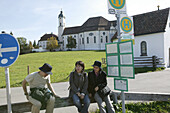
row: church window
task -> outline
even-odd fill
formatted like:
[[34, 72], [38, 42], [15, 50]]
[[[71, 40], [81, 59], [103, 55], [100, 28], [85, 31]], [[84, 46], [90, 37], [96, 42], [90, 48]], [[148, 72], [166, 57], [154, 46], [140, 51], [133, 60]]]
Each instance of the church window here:
[[141, 44], [141, 56], [147, 56], [147, 45], [146, 41], [142, 41]]
[[81, 39], [79, 39], [80, 44], [81, 46]]
[[82, 44], [84, 44], [84, 38], [82, 38]]
[[101, 38], [101, 43], [103, 43], [103, 38]]
[[61, 22], [60, 25], [61, 27]]
[[87, 45], [89, 42], [89, 37], [87, 37]]
[[106, 43], [108, 43], [108, 37], [106, 35]]
[[103, 32], [103, 35], [105, 35], [105, 32]]
[[94, 36], [94, 43], [96, 43], [96, 36]]
[[76, 35], [73, 36], [76, 37]]
[[82, 37], [82, 34], [80, 34], [80, 37]]

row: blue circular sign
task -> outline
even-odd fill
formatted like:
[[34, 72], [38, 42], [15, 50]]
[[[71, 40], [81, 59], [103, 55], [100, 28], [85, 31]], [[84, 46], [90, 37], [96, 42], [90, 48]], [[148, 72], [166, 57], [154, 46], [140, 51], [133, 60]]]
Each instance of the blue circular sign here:
[[0, 34], [0, 67], [7, 67], [13, 64], [17, 59], [18, 58], [20, 49], [17, 39], [16, 39], [12, 36], [8, 34]]

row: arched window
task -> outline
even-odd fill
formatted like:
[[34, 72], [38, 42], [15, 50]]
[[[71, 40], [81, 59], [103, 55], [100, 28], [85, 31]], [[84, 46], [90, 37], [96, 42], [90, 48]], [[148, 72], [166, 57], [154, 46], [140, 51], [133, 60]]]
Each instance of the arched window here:
[[89, 37], [87, 37], [87, 44], [89, 44]]
[[106, 35], [106, 43], [108, 43], [108, 37]]
[[147, 56], [147, 45], [146, 41], [142, 41], [141, 44], [141, 56]]
[[96, 43], [96, 36], [94, 36], [94, 43]]

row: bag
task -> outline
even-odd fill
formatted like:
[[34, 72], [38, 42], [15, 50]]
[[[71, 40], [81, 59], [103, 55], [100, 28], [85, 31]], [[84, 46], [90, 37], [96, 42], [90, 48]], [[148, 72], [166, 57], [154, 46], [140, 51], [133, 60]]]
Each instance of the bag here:
[[98, 91], [99, 95], [103, 98], [108, 95], [109, 95], [111, 91], [109, 87], [107, 86], [106, 85], [103, 89], [99, 90]]
[[31, 90], [30, 88], [31, 92], [30, 96], [35, 99], [39, 101], [43, 104], [47, 102], [51, 95], [52, 95], [49, 89], [47, 88], [31, 88]]

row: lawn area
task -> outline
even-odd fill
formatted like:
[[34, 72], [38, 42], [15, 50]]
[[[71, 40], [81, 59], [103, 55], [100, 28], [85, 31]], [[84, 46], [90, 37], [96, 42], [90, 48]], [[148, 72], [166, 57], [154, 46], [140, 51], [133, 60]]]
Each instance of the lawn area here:
[[[28, 64], [30, 68], [30, 73], [39, 70], [38, 68], [42, 66], [45, 63], [49, 63], [53, 68], [52, 73], [53, 71], [53, 75], [51, 77], [51, 82], [60, 82], [67, 81], [65, 79], [74, 68], [75, 62], [79, 60], [82, 60], [85, 64], [85, 70], [88, 71], [93, 68], [91, 66], [95, 60], [97, 60], [101, 61], [101, 58], [105, 58], [105, 51], [61, 51], [59, 52], [50, 52], [36, 53], [32, 53], [28, 54], [20, 55], [15, 63], [9, 67], [10, 75], [10, 81], [11, 87], [20, 86], [22, 81], [27, 75], [27, 68]], [[0, 68], [0, 80], [1, 80], [0, 84], [0, 88], [2, 88], [6, 86], [5, 77], [5, 69], [1, 67]]]

